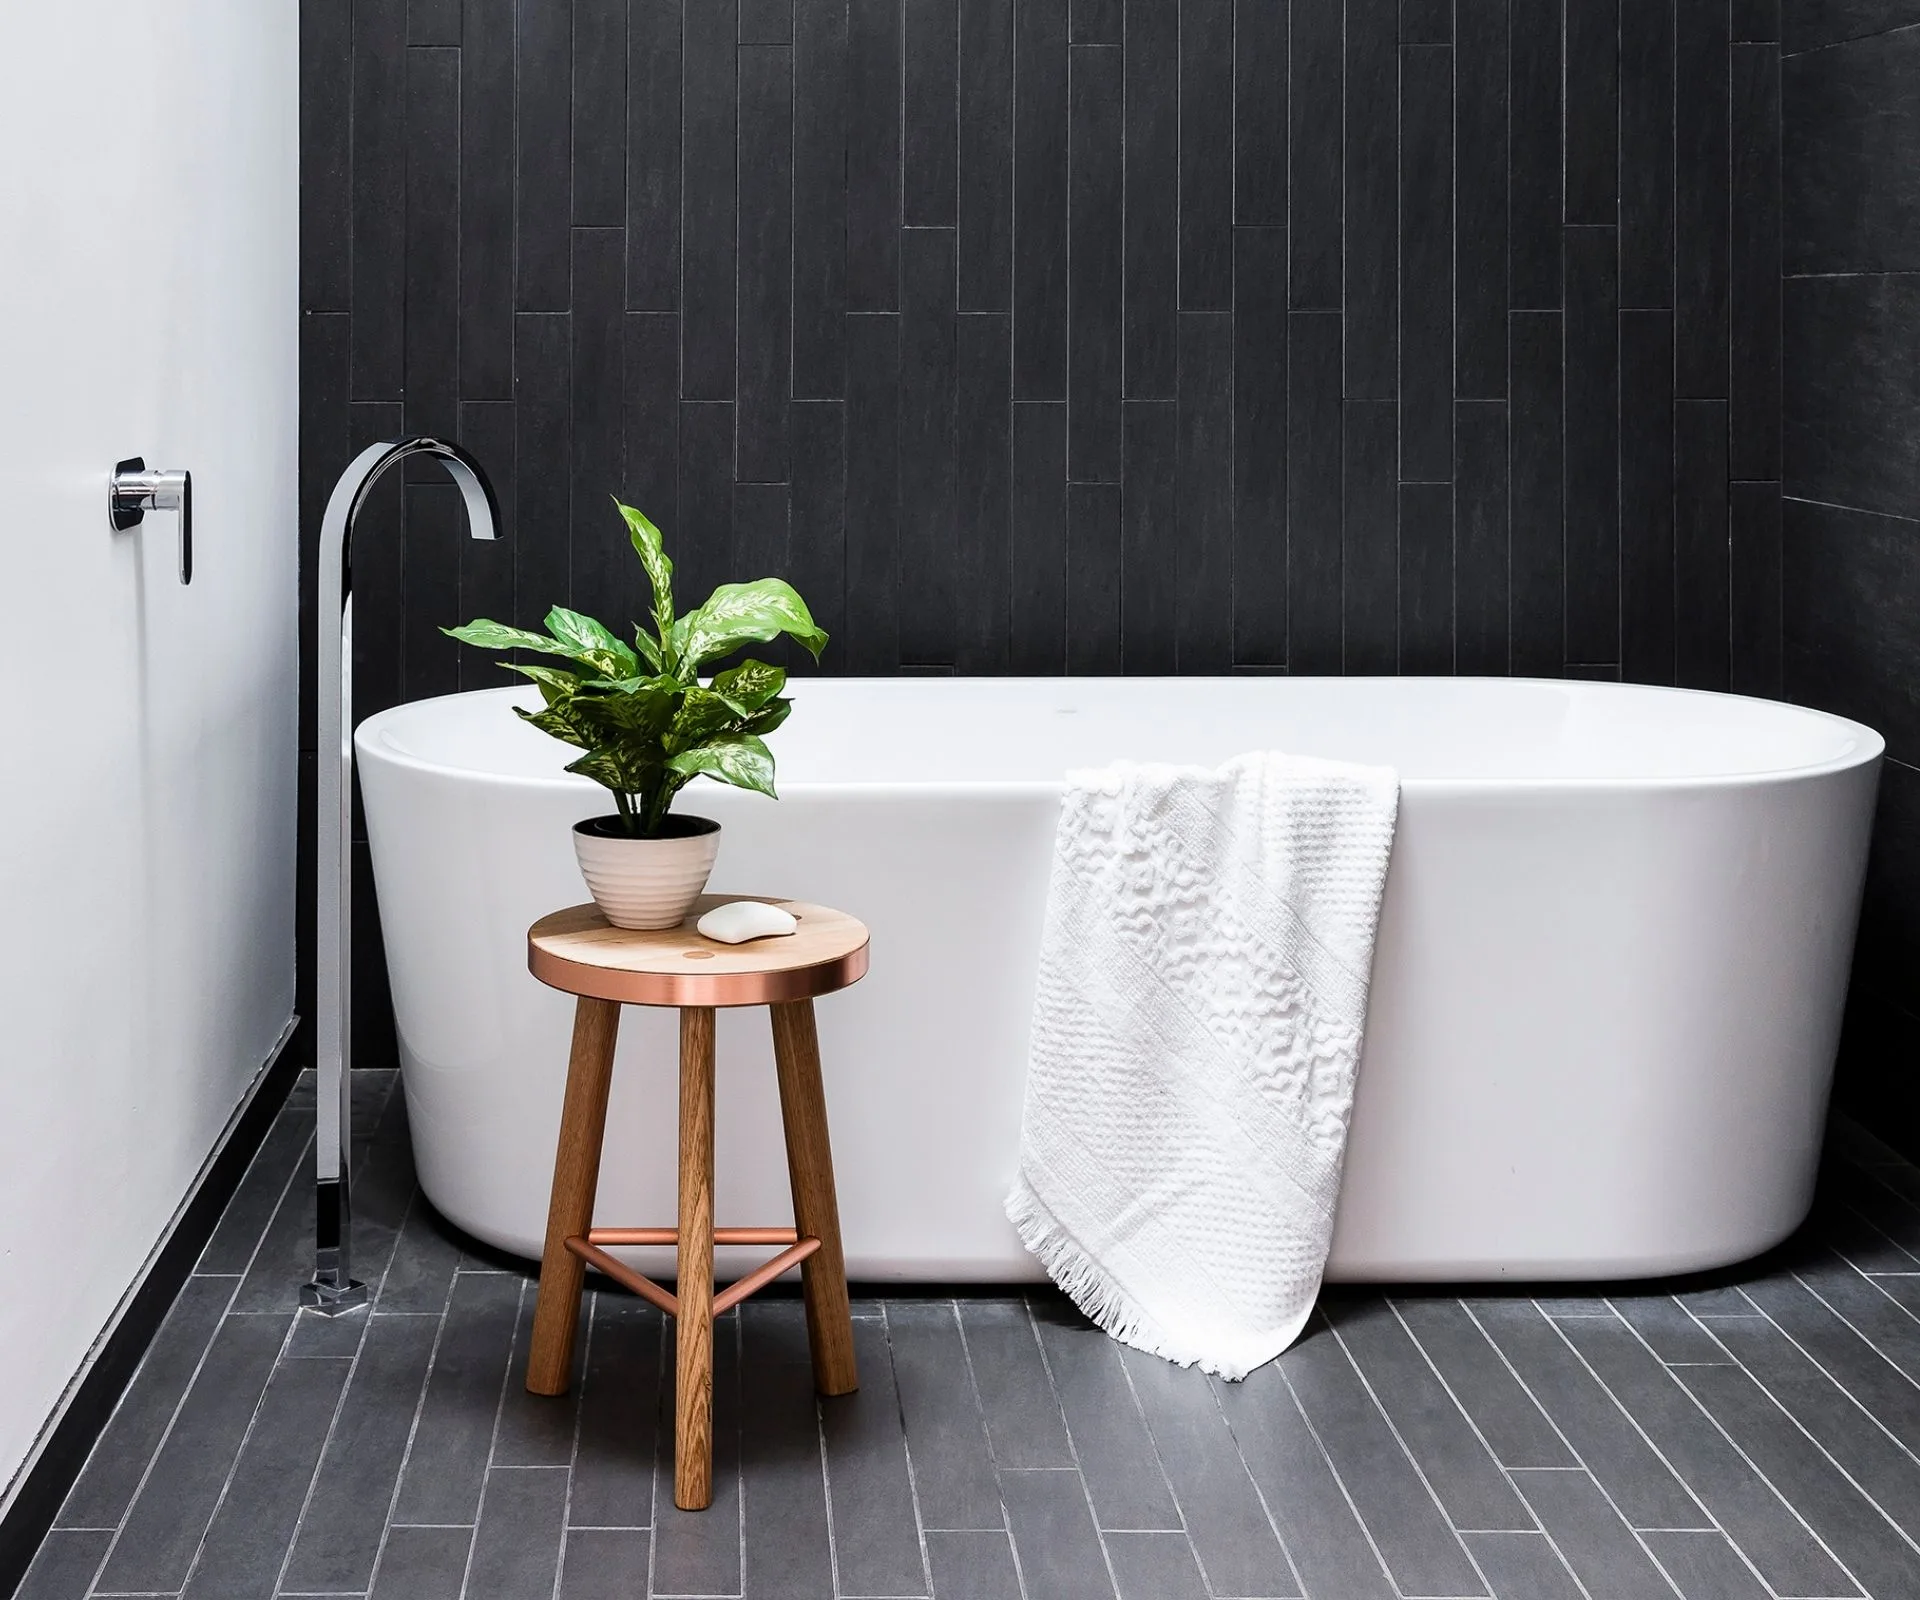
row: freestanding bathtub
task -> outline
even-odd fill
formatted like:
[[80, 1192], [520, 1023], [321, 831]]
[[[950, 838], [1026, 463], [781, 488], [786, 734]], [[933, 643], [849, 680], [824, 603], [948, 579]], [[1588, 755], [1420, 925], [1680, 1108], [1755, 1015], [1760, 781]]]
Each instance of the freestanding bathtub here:
[[[781, 802], [700, 783], [679, 804], [725, 824], [714, 889], [808, 898], [854, 911], [873, 931], [871, 975], [818, 1005], [849, 1270], [868, 1280], [1016, 1280], [1039, 1276], [1000, 1207], [1017, 1152], [1027, 1030], [1050, 847], [1064, 772], [1119, 757], [1212, 763], [1254, 747], [1395, 765], [1404, 783], [1329, 1276], [1349, 1280], [1593, 1279], [1665, 1274], [1725, 1264], [1759, 1252], [1792, 1231], [1809, 1207], [1859, 901], [1882, 739], [1867, 727], [1782, 703], [1575, 681], [1241, 678], [806, 680], [778, 743]], [[527, 975], [524, 929], [542, 913], [586, 898], [572, 858], [569, 823], [608, 808], [599, 790], [560, 771], [570, 753], [510, 715], [510, 689], [408, 703], [364, 722], [357, 746], [417, 1164], [426, 1194], [451, 1221], [494, 1246], [539, 1254], [573, 1004]], [[675, 1054], [668, 1016], [628, 1009], [623, 1026], [598, 1208], [603, 1221], [650, 1225], [674, 1215]], [[742, 1225], [790, 1218], [764, 1012], [721, 1014], [717, 1214]]]

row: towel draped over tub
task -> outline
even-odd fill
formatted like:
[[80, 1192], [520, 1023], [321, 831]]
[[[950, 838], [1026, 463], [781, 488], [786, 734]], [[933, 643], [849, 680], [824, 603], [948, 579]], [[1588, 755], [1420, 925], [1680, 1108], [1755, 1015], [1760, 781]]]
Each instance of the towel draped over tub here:
[[1026, 1245], [1087, 1316], [1120, 1341], [1234, 1380], [1275, 1357], [1297, 1337], [1313, 1308], [1329, 1246], [1365, 1019], [1373, 947], [1400, 793], [1393, 771], [1275, 754], [1248, 754], [1215, 769], [1131, 764], [1071, 774], [1058, 827], [1037, 988], [1018, 1175], [1006, 1206]]

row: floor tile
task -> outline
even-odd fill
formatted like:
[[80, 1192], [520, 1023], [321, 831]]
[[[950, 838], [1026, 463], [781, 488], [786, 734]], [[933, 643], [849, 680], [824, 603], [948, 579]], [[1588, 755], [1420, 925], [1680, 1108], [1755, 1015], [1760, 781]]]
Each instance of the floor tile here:
[[1114, 1600], [1114, 1591], [1084, 1489], [1077, 1471], [1057, 1469], [1002, 1469], [1000, 1479], [1013, 1539], [1027, 1595], [1055, 1600]]
[[1768, 1590], [1723, 1534], [1712, 1532], [1653, 1532], [1643, 1535], [1644, 1544], [1686, 1600], [1769, 1600]]
[[474, 1534], [472, 1527], [395, 1527], [388, 1532], [370, 1600], [459, 1600], [466, 1575]]
[[1168, 1530], [1181, 1528], [1181, 1518], [1120, 1357], [1121, 1347], [1069, 1306], [1050, 1305], [1035, 1310], [1035, 1324], [1099, 1527], [1110, 1529]]
[[574, 1528], [566, 1536], [558, 1600], [643, 1600], [648, 1590], [651, 1533], [645, 1529]]
[[[794, 1299], [754, 1302], [742, 1306], [742, 1414], [753, 1422], [743, 1439], [742, 1509], [743, 1589], [748, 1598], [831, 1593], [834, 1587], [821, 1433], [803, 1306]], [[906, 1519], [911, 1527], [912, 1509], [909, 1499]]]
[[1588, 1473], [1580, 1470], [1527, 1470], [1514, 1473], [1516, 1483], [1548, 1537], [1591, 1596], [1605, 1595], [1608, 1600], [1672, 1600], [1673, 1589]]
[[849, 1595], [894, 1596], [925, 1595], [928, 1586], [919, 1545], [906, 1441], [899, 1425], [900, 1406], [889, 1355], [885, 1322], [862, 1318], [853, 1328], [861, 1383], [857, 1393], [820, 1400], [826, 1451], [835, 1560], [842, 1592]]
[[1065, 1423], [1044, 1366], [1024, 1301], [961, 1301], [959, 1306], [961, 1323], [996, 1465], [1001, 1468], [1068, 1466], [1073, 1460]]
[[536, 1467], [496, 1467], [488, 1471], [475, 1535], [465, 1600], [525, 1600], [552, 1595], [559, 1567], [567, 1491], [567, 1474], [564, 1468]]
[[[1548, 1538], [1543, 1533], [1499, 1532], [1467, 1533], [1462, 1536], [1497, 1600], [1585, 1600], [1578, 1583]], [[1606, 1588], [1598, 1588], [1595, 1594], [1608, 1594]]]
[[886, 1306], [886, 1323], [921, 1515], [928, 1529], [1001, 1529], [1004, 1525], [990, 1452], [961, 1333], [957, 1308], [951, 1301], [895, 1301]]
[[1290, 1596], [1299, 1590], [1208, 1377], [1197, 1369], [1182, 1369], [1139, 1351], [1127, 1348], [1123, 1358], [1190, 1539], [1212, 1592], [1235, 1596]]
[[185, 1585], [200, 1541], [214, 1513], [288, 1330], [291, 1315], [230, 1315], [224, 1319], [121, 1530], [99, 1582], [103, 1591], [125, 1593], [176, 1593]]
[[933, 1581], [934, 1600], [1021, 1600], [1021, 1589], [1007, 1533], [1003, 1532], [929, 1531], [925, 1537]]
[[1461, 1302], [1450, 1298], [1408, 1297], [1392, 1301], [1397, 1313], [1504, 1467], [1554, 1467], [1575, 1465], [1575, 1458], [1562, 1437]]
[[1117, 1532], [1103, 1535], [1118, 1600], [1208, 1600], [1208, 1593], [1186, 1535], [1176, 1532]]
[[1612, 1306], [1660, 1361], [1675, 1363], [1725, 1362], [1732, 1358], [1685, 1306], [1671, 1296], [1614, 1297]]
[[84, 1600], [111, 1540], [110, 1530], [56, 1530], [47, 1534], [14, 1595], [14, 1600]]
[[606, 1290], [588, 1295], [587, 1357], [581, 1388], [578, 1437], [569, 1518], [572, 1527], [642, 1528], [651, 1524], [660, 1394], [668, 1375], [662, 1364], [663, 1332], [669, 1329], [660, 1312], [636, 1297]]
[[667, 1335], [658, 1405], [657, 1462], [654, 1483], [654, 1592], [658, 1595], [738, 1595], [741, 1591], [740, 1528], [741, 1424], [738, 1314], [730, 1312], [715, 1322], [714, 1339], [712, 1504], [703, 1512], [683, 1512], [673, 1504], [673, 1354], [671, 1332]]

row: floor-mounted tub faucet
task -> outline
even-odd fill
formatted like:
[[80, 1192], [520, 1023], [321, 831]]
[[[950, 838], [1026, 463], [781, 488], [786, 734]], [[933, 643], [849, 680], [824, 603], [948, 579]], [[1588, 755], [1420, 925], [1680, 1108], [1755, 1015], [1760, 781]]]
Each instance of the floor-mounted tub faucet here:
[[351, 619], [351, 547], [353, 527], [373, 485], [390, 467], [415, 454], [439, 459], [460, 490], [473, 538], [487, 540], [498, 538], [499, 520], [494, 492], [478, 463], [457, 444], [419, 437], [370, 445], [346, 469], [330, 495], [320, 532], [318, 581], [316, 851], [316, 1063], [318, 1087], [316, 1154], [316, 1249], [314, 1277], [301, 1289], [300, 1303], [330, 1316], [366, 1303], [366, 1288], [351, 1276], [350, 1138], [351, 964], [350, 832], [352, 812]]

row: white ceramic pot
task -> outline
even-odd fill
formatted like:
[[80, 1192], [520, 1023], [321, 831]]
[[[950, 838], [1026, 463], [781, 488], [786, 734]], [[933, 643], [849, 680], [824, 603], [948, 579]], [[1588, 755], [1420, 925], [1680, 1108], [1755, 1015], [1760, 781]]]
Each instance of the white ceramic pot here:
[[573, 834], [578, 865], [596, 904], [612, 926], [631, 929], [659, 929], [678, 926], [704, 888], [717, 855], [721, 825], [707, 818], [669, 814], [662, 837], [640, 838], [620, 833], [621, 819], [616, 816], [587, 819], [575, 825]]

